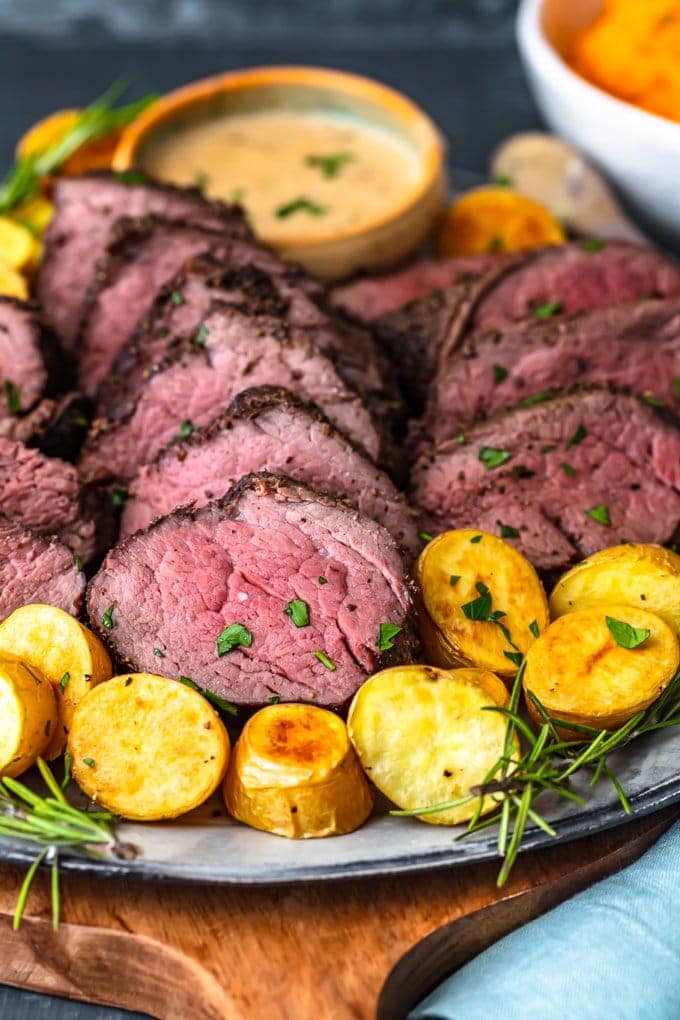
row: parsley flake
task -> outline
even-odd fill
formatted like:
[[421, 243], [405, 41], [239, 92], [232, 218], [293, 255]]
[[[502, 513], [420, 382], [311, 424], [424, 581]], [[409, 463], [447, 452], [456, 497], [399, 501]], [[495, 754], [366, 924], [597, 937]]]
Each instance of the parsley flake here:
[[583, 242], [582, 246], [582, 250], [589, 253], [601, 251], [605, 246], [605, 242], [598, 238], [592, 238]]
[[394, 645], [394, 638], [403, 630], [400, 626], [387, 622], [380, 624], [379, 632], [379, 636], [377, 644], [378, 650], [385, 651], [392, 649]]
[[676, 395], [680, 398], [680, 377], [678, 377], [673, 379], [673, 387]]
[[304, 600], [298, 599], [294, 599], [289, 602], [284, 611], [285, 615], [289, 617], [296, 628], [301, 628], [309, 626], [310, 620], [308, 604]]
[[611, 522], [608, 506], [605, 504], [600, 504], [585, 511], [585, 515], [604, 526], [610, 526]]
[[503, 649], [503, 655], [512, 662], [518, 667], [522, 665], [523, 658], [523, 654], [520, 652], [511, 652]]
[[142, 185], [146, 183], [146, 178], [141, 172], [132, 170], [122, 171], [114, 172], [114, 175], [117, 180], [122, 183], [132, 185]]
[[184, 304], [185, 300], [182, 294], [178, 291], [173, 291], [170, 298], [172, 306], [180, 306]]
[[114, 487], [111, 491], [111, 502], [114, 507], [119, 508], [123, 506], [129, 497], [129, 493], [125, 488]]
[[608, 616], [605, 619], [607, 627], [617, 644], [626, 649], [632, 650], [646, 642], [651, 635], [651, 631], [646, 628], [637, 628], [627, 623]]
[[20, 412], [21, 408], [21, 395], [20, 390], [10, 379], [4, 379], [4, 387], [7, 405], [10, 414], [16, 414]]
[[476, 588], [479, 593], [479, 597], [461, 606], [461, 610], [466, 617], [471, 620], [482, 621], [488, 621], [491, 613], [492, 599], [490, 592], [487, 586], [481, 582], [477, 582]]
[[510, 175], [506, 174], [498, 174], [493, 180], [493, 184], [499, 187], [512, 187], [514, 183], [513, 179]]
[[209, 334], [209, 332], [204, 324], [202, 324], [199, 329], [194, 340], [194, 345], [200, 347], [204, 347], [207, 341]]
[[561, 462], [559, 466], [565, 474], [572, 477], [576, 475], [576, 470], [569, 463], [565, 462]]
[[221, 710], [234, 716], [238, 714], [236, 706], [208, 690], [200, 686], [193, 680], [185, 676], [179, 675], [178, 682], [196, 691]]
[[82, 759], [84, 764], [88, 766], [89, 768], [94, 769], [96, 766], [95, 760], [90, 757], [86, 757]]
[[481, 534], [473, 536], [470, 540], [470, 544], [477, 544], [481, 542], [483, 537]]
[[280, 695], [276, 694], [274, 694], [269, 700], [269, 704], [276, 704], [280, 703], [281, 699]]
[[542, 453], [547, 453], [552, 451], [556, 448], [554, 444], [543, 444], [538, 450]]
[[528, 628], [531, 634], [536, 638], [538, 638], [540, 633], [537, 621], [534, 618], [529, 625]]
[[82, 572], [84, 567], [83, 560], [78, 554], [74, 554], [74, 563], [78, 571]]
[[533, 310], [533, 317], [540, 320], [543, 319], [548, 319], [561, 312], [562, 308], [561, 302], [557, 301], [553, 301], [540, 306]]
[[253, 635], [242, 623], [234, 622], [226, 627], [218, 636], [216, 642], [217, 655], [221, 657], [238, 646], [251, 647], [253, 640]]
[[324, 585], [328, 583], [328, 579], [322, 576], [317, 577], [317, 583], [320, 585]]
[[325, 155], [317, 155], [313, 154], [306, 157], [305, 161], [306, 165], [320, 169], [324, 177], [331, 179], [335, 178], [340, 172], [343, 167], [354, 158], [351, 153], [343, 152]]
[[275, 209], [275, 216], [280, 219], [287, 218], [296, 213], [304, 211], [310, 215], [318, 217], [326, 214], [327, 208], [303, 196], [301, 196], [287, 203], [279, 206]]
[[650, 393], [646, 393], [642, 395], [643, 401], [650, 406], [657, 408], [663, 408], [664, 406], [663, 402], [654, 395]]
[[164, 652], [159, 648], [154, 648], [153, 651], [153, 655], [159, 658], [164, 658], [166, 657]]
[[449, 579], [449, 582], [450, 586], [455, 586], [460, 579], [462, 575], [451, 575]]
[[568, 449], [581, 443], [587, 435], [587, 429], [581, 424], [579, 424], [570, 438], [567, 442], [566, 447]]
[[59, 682], [59, 687], [62, 694], [66, 689], [71, 677], [69, 672], [65, 672], [61, 678]]
[[330, 671], [335, 671], [337, 667], [328, 657], [322, 650], [317, 650], [312, 653], [316, 659]]
[[185, 419], [181, 424], [178, 432], [175, 438], [180, 439], [187, 439], [196, 429], [195, 425], [190, 419]]
[[508, 374], [507, 369], [503, 366], [499, 364], [494, 363], [492, 366], [492, 370], [495, 383], [499, 383], [503, 381], [507, 378]]
[[499, 519], [495, 522], [499, 525], [501, 538], [516, 538], [520, 536], [519, 530], [513, 526], [503, 523]]
[[552, 399], [554, 395], [552, 391], [541, 391], [523, 398], [517, 405], [520, 408], [527, 408], [547, 401]]
[[102, 625], [107, 629], [110, 630], [116, 626], [116, 622], [113, 618], [113, 612], [114, 606], [112, 603], [106, 610], [103, 614], [101, 618]]
[[490, 470], [500, 466], [510, 458], [510, 454], [506, 451], [491, 447], [483, 446], [479, 448], [478, 457], [479, 461], [483, 463], [486, 468]]
[[427, 532], [422, 531], [418, 533], [418, 536], [423, 542], [428, 543], [433, 540], [434, 536]]

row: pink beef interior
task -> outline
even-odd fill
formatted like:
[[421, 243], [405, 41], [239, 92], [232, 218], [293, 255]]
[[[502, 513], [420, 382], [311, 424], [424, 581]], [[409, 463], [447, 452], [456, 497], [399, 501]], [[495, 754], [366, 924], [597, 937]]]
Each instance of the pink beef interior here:
[[84, 575], [76, 569], [72, 552], [55, 539], [47, 540], [0, 515], [0, 622], [21, 606], [36, 603], [52, 605], [74, 615], [79, 612], [85, 589]]
[[0, 419], [16, 413], [9, 405], [8, 390], [14, 393], [20, 411], [26, 411], [37, 402], [45, 389], [47, 378], [47, 373], [40, 347], [40, 334], [36, 323], [34, 310], [10, 300], [0, 298]]
[[[216, 502], [193, 514], [178, 511], [113, 549], [89, 588], [88, 609], [95, 626], [110, 606], [115, 627], [104, 634], [119, 654], [136, 669], [158, 671], [159, 660], [168, 676], [183, 674], [218, 695], [238, 703], [266, 702], [273, 695], [331, 706], [342, 706], [377, 665], [380, 623], [403, 623], [411, 607], [396, 546], [382, 527], [330, 501], [324, 503], [303, 487], [295, 487], [292, 494], [252, 476], [231, 509]], [[215, 647], [221, 630], [237, 621], [252, 633], [252, 647], [238, 647], [219, 657]], [[304, 600], [309, 608], [310, 626], [297, 628], [284, 611], [292, 599]], [[314, 655], [319, 650], [336, 666], [332, 671]], [[165, 655], [162, 661], [154, 655], [155, 647]]]

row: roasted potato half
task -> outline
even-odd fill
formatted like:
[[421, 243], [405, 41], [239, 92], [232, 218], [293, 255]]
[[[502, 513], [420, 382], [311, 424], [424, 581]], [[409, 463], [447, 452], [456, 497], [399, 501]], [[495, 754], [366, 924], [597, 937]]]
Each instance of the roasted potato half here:
[[362, 825], [372, 810], [373, 793], [349, 740], [344, 721], [329, 711], [305, 704], [275, 704], [262, 709], [248, 720], [235, 747], [224, 783], [224, 800], [231, 815], [252, 827], [291, 838], [313, 838], [349, 833]]
[[45, 677], [13, 656], [3, 655], [0, 659], [0, 776], [16, 777], [33, 765], [38, 757], [43, 754], [57, 723], [57, 704], [51, 685]]
[[680, 555], [657, 545], [647, 544], [623, 544], [604, 549], [592, 555], [571, 569], [559, 580], [550, 597], [550, 610], [554, 618], [576, 610], [617, 603], [647, 609], [662, 617], [680, 635]]
[[[532, 646], [527, 654], [523, 683], [525, 693], [532, 692], [551, 716], [568, 722], [600, 729], [616, 729], [639, 711], [647, 708], [660, 696], [677, 671], [680, 663], [680, 650], [676, 634], [663, 619], [646, 609], [614, 604], [604, 607], [580, 610], [565, 615], [554, 621]], [[543, 721], [535, 704], [527, 697], [528, 710], [537, 723]], [[621, 646], [611, 629], [621, 632], [619, 639], [638, 643], [633, 647]], [[633, 628], [637, 633], [625, 633], [625, 628]]]
[[58, 720], [44, 755], [49, 760], [56, 758], [63, 752], [74, 711], [81, 700], [93, 687], [112, 676], [111, 661], [100, 639], [65, 611], [49, 605], [34, 604], [18, 608], [0, 624], [0, 654], [9, 653], [18, 657], [51, 682], [57, 700]]
[[[503, 682], [491, 672], [473, 667], [447, 671], [423, 665], [409, 665], [386, 669], [367, 680], [355, 695], [349, 711], [348, 726], [350, 737], [365, 770], [375, 785], [401, 809], [412, 810], [451, 801], [469, 794], [472, 787], [481, 782], [503, 753], [507, 721], [500, 712], [488, 711], [488, 706], [507, 706], [508, 694]], [[467, 804], [419, 817], [430, 824], [451, 825], [470, 819], [479, 804], [476, 799]], [[483, 809], [490, 810], [494, 803], [489, 799]]]
[[[428, 662], [444, 668], [470, 665], [509, 677], [516, 673], [522, 656], [550, 621], [546, 596], [535, 569], [516, 549], [496, 536], [482, 531], [456, 530], [439, 535], [427, 544], [416, 564], [415, 577], [420, 589], [419, 627]], [[488, 618], [500, 612], [495, 622]]]
[[196, 808], [218, 788], [228, 763], [230, 745], [227, 732], [216, 711], [201, 694], [177, 681], [150, 674], [126, 674], [114, 678], [90, 691], [75, 709], [68, 740], [73, 776], [87, 796], [108, 810], [127, 819], [145, 821], [174, 818]]

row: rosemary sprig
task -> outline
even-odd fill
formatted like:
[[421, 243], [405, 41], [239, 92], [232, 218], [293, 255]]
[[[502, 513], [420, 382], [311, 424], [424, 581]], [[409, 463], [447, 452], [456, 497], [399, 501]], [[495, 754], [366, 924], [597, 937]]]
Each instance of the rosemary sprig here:
[[87, 142], [115, 132], [133, 120], [157, 98], [157, 94], [150, 94], [134, 102], [115, 108], [115, 104], [129, 87], [125, 80], [121, 79], [113, 84], [103, 95], [81, 111], [74, 124], [57, 139], [41, 151], [16, 160], [0, 187], [0, 215], [5, 213], [36, 193], [43, 178], [56, 170], [78, 149]]
[[102, 856], [108, 853], [118, 857], [129, 857], [132, 851], [129, 846], [118, 841], [114, 829], [115, 817], [108, 812], [82, 810], [71, 805], [47, 764], [39, 757], [37, 764], [48, 791], [48, 796], [41, 796], [16, 779], [7, 777], [0, 779], [0, 835], [36, 844], [41, 848], [26, 874], [18, 896], [13, 923], [14, 930], [18, 930], [24, 913], [30, 889], [39, 866], [43, 863], [51, 865], [50, 885], [53, 929], [58, 930], [60, 912], [59, 855], [62, 850], [78, 850], [92, 856]]
[[[461, 838], [493, 825], [498, 824], [498, 850], [503, 862], [496, 881], [500, 888], [504, 885], [514, 865], [529, 821], [553, 837], [556, 831], [535, 808], [537, 798], [548, 791], [582, 806], [587, 800], [570, 787], [574, 776], [587, 770], [593, 772], [588, 786], [593, 789], [604, 776], [610, 781], [626, 814], [632, 813], [631, 804], [619, 779], [609, 765], [609, 756], [645, 734], [680, 724], [680, 673], [673, 679], [659, 699], [647, 709], [638, 713], [615, 731], [599, 730], [551, 716], [533, 693], [527, 693], [541, 721], [540, 729], [535, 728], [518, 711], [524, 669], [522, 665], [515, 679], [508, 708], [489, 706], [484, 710], [498, 712], [506, 718], [506, 730], [503, 753], [480, 784], [472, 788], [468, 794], [446, 802], [408, 810], [395, 810], [390, 813], [397, 816], [419, 816], [451, 809], [477, 801], [475, 810]], [[482, 812], [489, 797], [496, 802], [494, 809], [482, 817]], [[573, 739], [561, 738], [559, 730], [577, 734]]]

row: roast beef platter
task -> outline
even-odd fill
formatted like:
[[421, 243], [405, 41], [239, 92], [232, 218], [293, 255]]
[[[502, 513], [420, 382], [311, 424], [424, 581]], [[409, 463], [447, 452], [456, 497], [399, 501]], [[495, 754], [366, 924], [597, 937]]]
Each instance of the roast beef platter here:
[[525, 691], [525, 728], [563, 786], [564, 755], [604, 732], [617, 746], [650, 724], [661, 694], [668, 721], [676, 702], [680, 606], [680, 302], [680, 264], [650, 246], [580, 237], [528, 250], [437, 258], [427, 253], [389, 270], [328, 285], [280, 257], [256, 238], [241, 208], [143, 175], [101, 171], [53, 180], [52, 211], [32, 301], [0, 298], [0, 690], [25, 699], [37, 722], [0, 761], [0, 776], [18, 776], [39, 759], [61, 756], [84, 794], [114, 817], [143, 821], [173, 818], [203, 803], [221, 784], [229, 815], [265, 832], [302, 837], [348, 833], [388, 809], [373, 806], [375, 787], [401, 812], [439, 825], [478, 824], [496, 805], [479, 784], [495, 776], [496, 790], [521, 799], [520, 701]]

